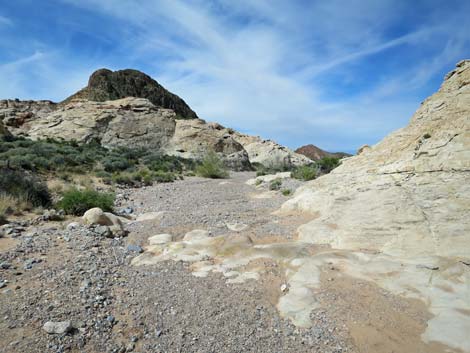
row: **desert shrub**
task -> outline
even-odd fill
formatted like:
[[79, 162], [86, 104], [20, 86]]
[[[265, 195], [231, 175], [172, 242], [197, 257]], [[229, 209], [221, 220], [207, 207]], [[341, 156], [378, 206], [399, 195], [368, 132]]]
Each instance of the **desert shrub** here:
[[132, 167], [133, 165], [129, 160], [123, 157], [117, 156], [112, 156], [107, 159], [103, 160], [102, 163], [104, 170], [105, 171], [110, 173], [122, 171], [126, 170]]
[[289, 189], [283, 189], [282, 191], [282, 195], [287, 196], [288, 196], [293, 192]]
[[340, 164], [340, 160], [339, 158], [329, 157], [325, 157], [316, 163], [319, 165], [319, 166], [322, 173], [326, 173], [325, 174], [330, 172]]
[[202, 161], [201, 164], [196, 167], [196, 174], [202, 177], [209, 178], [227, 178], [229, 175], [222, 161], [214, 151], [210, 151], [205, 157]]
[[280, 190], [280, 189], [282, 185], [282, 180], [279, 178], [277, 178], [270, 182], [269, 186], [269, 190]]
[[260, 179], [257, 179], [255, 182], [255, 186], [258, 186], [262, 184], [264, 182]]
[[89, 189], [85, 190], [80, 190], [73, 188], [63, 193], [62, 198], [57, 204], [57, 208], [62, 209], [68, 214], [77, 215], [81, 215], [89, 209], [91, 208], [98, 207], [105, 211], [112, 211], [115, 198], [114, 194], [110, 193], [104, 193]]
[[429, 133], [425, 133], [423, 136], [424, 139], [428, 139], [432, 137], [431, 136]]
[[175, 174], [170, 172], [166, 172], [159, 171], [152, 173], [152, 178], [159, 183], [163, 183], [172, 182], [176, 180], [177, 178]]
[[317, 169], [316, 165], [309, 165], [307, 166], [302, 166], [298, 167], [292, 171], [291, 176], [293, 178], [307, 181], [315, 179], [317, 175]]
[[35, 207], [43, 206], [46, 207], [51, 204], [51, 197], [47, 186], [36, 177], [26, 171], [18, 169], [13, 169], [5, 167], [0, 167], [0, 193], [2, 194], [11, 196], [19, 200], [22, 200], [29, 203]]

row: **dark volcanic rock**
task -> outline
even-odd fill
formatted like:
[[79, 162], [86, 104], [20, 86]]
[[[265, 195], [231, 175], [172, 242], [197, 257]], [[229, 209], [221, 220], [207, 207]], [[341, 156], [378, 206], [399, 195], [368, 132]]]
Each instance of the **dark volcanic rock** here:
[[343, 158], [345, 157], [352, 156], [349, 154], [341, 152], [337, 152], [333, 153], [325, 151], [312, 144], [311, 144], [300, 147], [296, 150], [295, 151], [295, 152], [303, 155], [315, 161], [317, 161], [325, 157]]
[[86, 99], [94, 101], [100, 101], [114, 100], [129, 97], [146, 98], [157, 106], [174, 110], [179, 118], [190, 119], [197, 118], [196, 114], [181, 98], [167, 90], [156, 81], [149, 76], [137, 70], [128, 69], [124, 70], [113, 71], [106, 69], [99, 69], [92, 74], [89, 79], [88, 86], [66, 99], [64, 103], [74, 99]]

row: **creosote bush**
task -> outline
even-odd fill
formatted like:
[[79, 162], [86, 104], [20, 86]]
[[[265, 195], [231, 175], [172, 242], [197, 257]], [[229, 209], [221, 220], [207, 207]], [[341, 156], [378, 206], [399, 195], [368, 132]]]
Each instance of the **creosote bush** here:
[[340, 160], [339, 158], [329, 157], [325, 157], [318, 161], [317, 164], [319, 166], [322, 173], [325, 174], [329, 173], [334, 169], [340, 165]]
[[196, 167], [196, 174], [202, 177], [208, 178], [212, 178], [216, 179], [219, 178], [228, 178], [229, 174], [224, 165], [222, 161], [219, 157], [214, 151], [209, 151], [205, 157], [202, 161], [201, 164]]
[[287, 196], [291, 195], [292, 191], [289, 189], [283, 189], [282, 191], [282, 195]]
[[317, 175], [317, 166], [315, 165], [309, 165], [307, 166], [302, 166], [295, 168], [291, 173], [291, 178], [307, 181], [315, 179]]
[[280, 189], [282, 185], [282, 180], [279, 178], [276, 179], [270, 182], [269, 186], [269, 190], [280, 190]]
[[13, 198], [19, 203], [27, 204], [36, 207], [48, 207], [51, 203], [51, 197], [47, 186], [31, 173], [20, 169], [13, 169], [6, 167], [0, 167], [0, 194]]
[[62, 198], [57, 204], [56, 207], [64, 210], [68, 214], [81, 216], [90, 208], [98, 207], [105, 211], [112, 211], [115, 199], [115, 195], [111, 193], [104, 193], [89, 189], [85, 190], [80, 190], [73, 188], [63, 193]]

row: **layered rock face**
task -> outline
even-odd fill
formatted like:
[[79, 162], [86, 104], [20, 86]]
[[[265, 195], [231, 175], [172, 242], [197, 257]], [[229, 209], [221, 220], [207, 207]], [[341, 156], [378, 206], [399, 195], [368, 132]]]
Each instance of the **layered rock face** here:
[[11, 130], [19, 129], [18, 132], [21, 130], [23, 125], [30, 123], [45, 116], [46, 116], [56, 109], [56, 104], [50, 101], [35, 101], [5, 100], [0, 100], [0, 121]]
[[165, 150], [167, 154], [193, 159], [202, 159], [209, 150], [215, 151], [222, 157], [226, 165], [234, 170], [246, 170], [251, 167], [249, 156], [242, 145], [236, 141], [230, 131], [219, 124], [215, 123], [207, 123], [203, 120], [199, 119], [194, 119], [190, 120], [176, 120], [176, 126], [175, 133]]
[[305, 156], [297, 153], [284, 146], [281, 145], [271, 140], [264, 140], [257, 136], [252, 136], [238, 133], [234, 133], [234, 138], [244, 147], [248, 154], [251, 163], [258, 163], [268, 167], [276, 168], [285, 167], [294, 167], [312, 164], [312, 160]]
[[129, 97], [146, 98], [155, 105], [163, 108], [172, 109], [178, 118], [190, 119], [197, 118], [196, 114], [181, 98], [167, 90], [156, 81], [149, 76], [139, 71], [130, 69], [113, 71], [106, 69], [101, 69], [94, 72], [89, 79], [88, 86], [78, 92], [65, 100], [64, 104], [76, 99], [83, 99], [101, 102]]
[[341, 152], [337, 152], [333, 153], [325, 151], [316, 146], [312, 144], [311, 144], [300, 147], [294, 151], [297, 153], [303, 155], [310, 159], [314, 161], [318, 161], [325, 157], [342, 158], [352, 156], [349, 154]]
[[331, 173], [312, 182], [297, 192], [294, 198], [283, 206], [284, 210], [299, 209], [317, 214], [317, 218], [299, 229], [299, 238], [310, 242], [331, 244], [334, 248], [351, 249], [364, 248], [402, 257], [433, 256], [470, 258], [470, 222], [468, 218], [470, 210], [470, 61], [462, 61], [446, 79], [438, 92], [426, 100], [413, 116], [408, 126], [391, 134], [378, 144], [347, 160]]
[[156, 149], [160, 149], [167, 144], [175, 132], [175, 113], [171, 110], [156, 107], [146, 99], [131, 97], [112, 101], [96, 102], [86, 100], [73, 102], [63, 105], [51, 114], [37, 121], [32, 125], [27, 133], [33, 139], [40, 139], [49, 138], [69, 140], [86, 143], [94, 141], [101, 143], [105, 147], [111, 148], [122, 146], [132, 148], [142, 147]]

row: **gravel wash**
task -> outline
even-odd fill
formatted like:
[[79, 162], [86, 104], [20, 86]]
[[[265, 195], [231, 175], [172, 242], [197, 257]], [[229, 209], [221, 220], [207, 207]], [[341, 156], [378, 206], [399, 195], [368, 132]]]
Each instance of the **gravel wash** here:
[[[279, 316], [275, 306], [282, 280], [276, 277], [276, 268], [272, 272], [272, 276], [259, 281], [251, 280], [241, 284], [227, 284], [221, 274], [211, 274], [205, 278], [195, 278], [186, 263], [169, 261], [150, 266], [135, 267], [128, 265], [146, 244], [146, 239], [155, 234], [167, 232], [177, 237], [192, 229], [205, 229], [216, 235], [231, 233], [225, 223], [244, 223], [259, 237], [293, 237], [296, 222], [281, 222], [272, 213], [287, 199], [279, 192], [270, 194], [270, 198], [257, 198], [252, 195], [268, 192], [267, 188], [246, 186], [245, 182], [254, 173], [236, 173], [229, 179], [221, 181], [196, 178], [139, 189], [120, 190], [116, 208], [131, 207], [134, 214], [163, 211], [162, 216], [154, 220], [130, 223], [127, 228], [131, 232], [127, 238], [113, 239], [102, 237], [91, 228], [82, 226], [67, 230], [67, 222], [47, 222], [25, 229], [15, 240], [16, 244], [0, 250], [0, 353], [89, 352], [297, 352], [319, 352], [326, 353], [355, 352], [343, 321], [325, 311], [311, 312], [316, 325], [308, 329], [297, 328]], [[43, 327], [46, 322], [69, 322], [66, 333], [48, 333]], [[296, 181], [287, 181], [286, 185], [293, 189], [301, 184]], [[0, 238], [0, 243], [12, 239]]]

